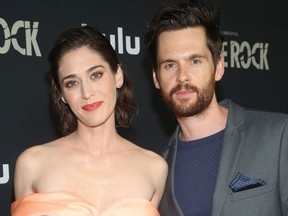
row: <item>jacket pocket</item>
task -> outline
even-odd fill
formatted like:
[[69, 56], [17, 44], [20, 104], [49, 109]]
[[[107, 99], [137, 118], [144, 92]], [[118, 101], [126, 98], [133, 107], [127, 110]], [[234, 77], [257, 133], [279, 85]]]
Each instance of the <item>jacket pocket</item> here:
[[244, 191], [233, 193], [231, 195], [231, 199], [232, 203], [234, 201], [245, 199], [252, 197], [259, 196], [264, 194], [269, 193], [275, 190], [275, 185], [264, 185], [259, 187], [250, 189]]

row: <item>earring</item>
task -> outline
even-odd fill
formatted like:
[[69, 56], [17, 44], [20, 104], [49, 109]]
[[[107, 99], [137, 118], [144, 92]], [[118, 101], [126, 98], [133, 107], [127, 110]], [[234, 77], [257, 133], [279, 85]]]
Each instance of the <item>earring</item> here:
[[121, 84], [120, 82], [117, 86], [117, 88], [121, 88], [123, 84], [123, 81]]
[[66, 99], [62, 96], [61, 97], [61, 101], [62, 99], [63, 103], [67, 104], [67, 103]]

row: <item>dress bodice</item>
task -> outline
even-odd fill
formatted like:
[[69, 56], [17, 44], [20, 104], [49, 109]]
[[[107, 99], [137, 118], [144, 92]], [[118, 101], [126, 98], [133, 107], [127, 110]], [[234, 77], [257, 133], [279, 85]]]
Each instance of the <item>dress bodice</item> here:
[[102, 211], [100, 212], [92, 205], [86, 200], [81, 197], [69, 192], [58, 191], [56, 192], [40, 193], [36, 193], [26, 196], [21, 199], [14, 202], [11, 207], [11, 215], [14, 216], [53, 216], [120, 216], [160, 216], [157, 210], [151, 202], [147, 200], [139, 198], [125, 198], [117, 201], [113, 203]]

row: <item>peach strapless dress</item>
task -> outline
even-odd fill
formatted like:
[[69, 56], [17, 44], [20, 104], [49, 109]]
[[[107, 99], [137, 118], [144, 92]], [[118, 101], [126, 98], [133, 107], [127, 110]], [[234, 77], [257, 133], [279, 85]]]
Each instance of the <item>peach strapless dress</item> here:
[[20, 200], [16, 200], [11, 206], [11, 215], [14, 216], [161, 216], [157, 210], [150, 201], [144, 199], [138, 198], [125, 198], [115, 202], [101, 212], [100, 212], [92, 205], [86, 200], [72, 193], [62, 191], [56, 192], [40, 193], [36, 193], [26, 196]]

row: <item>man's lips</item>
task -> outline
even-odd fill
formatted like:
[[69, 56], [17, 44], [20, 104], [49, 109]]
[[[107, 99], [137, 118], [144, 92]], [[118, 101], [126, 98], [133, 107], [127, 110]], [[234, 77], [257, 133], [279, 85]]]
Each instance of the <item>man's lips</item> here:
[[174, 93], [177, 95], [185, 95], [193, 92], [193, 90], [189, 90], [184, 89], [180, 90]]
[[193, 93], [197, 93], [198, 91], [197, 87], [187, 84], [185, 84], [179, 85], [181, 84], [178, 85], [174, 88], [171, 90], [170, 95], [171, 96], [175, 94], [175, 95], [179, 95], [179, 96], [183, 95], [183, 96]]
[[82, 109], [84, 109], [86, 111], [92, 111], [96, 109], [100, 106], [102, 106], [100, 105], [104, 102], [103, 101], [99, 101], [91, 104], [88, 104], [82, 107]]

